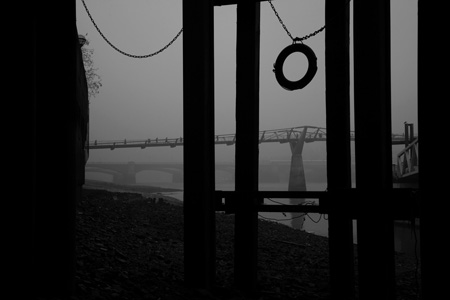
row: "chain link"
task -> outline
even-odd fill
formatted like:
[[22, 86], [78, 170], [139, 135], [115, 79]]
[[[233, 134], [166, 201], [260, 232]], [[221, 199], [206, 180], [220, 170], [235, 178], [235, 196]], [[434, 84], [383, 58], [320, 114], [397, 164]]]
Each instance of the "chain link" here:
[[181, 29], [171, 41], [163, 47], [157, 51], [149, 54], [144, 55], [140, 55], [130, 54], [126, 52], [121, 50], [109, 41], [99, 28], [95, 22], [84, 0], [81, 0], [84, 7], [91, 21], [98, 32], [101, 36], [113, 49], [122, 54], [129, 57], [134, 58], [147, 58], [152, 57], [159, 54], [165, 50], [169, 47], [176, 41], [183, 31], [183, 27]]
[[[285, 31], [286, 31], [287, 35], [292, 39], [293, 43], [299, 42], [303, 42], [303, 41], [308, 39], [316, 35], [321, 32], [325, 29], [326, 25], [323, 26], [317, 30], [311, 33], [299, 38], [299, 37], [294, 38], [290, 32], [287, 28], [273, 4], [271, 0], [268, 0], [269, 3], [275, 15]], [[349, 0], [347, 3], [347, 6], [350, 1], [351, 0]]]

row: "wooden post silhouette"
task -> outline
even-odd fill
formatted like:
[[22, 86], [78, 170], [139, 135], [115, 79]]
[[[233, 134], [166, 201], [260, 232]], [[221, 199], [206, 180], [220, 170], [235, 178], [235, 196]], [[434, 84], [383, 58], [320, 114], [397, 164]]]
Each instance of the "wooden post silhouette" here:
[[392, 156], [391, 123], [390, 28], [390, 0], [382, 0], [378, 1], [354, 1], [354, 20], [355, 110], [355, 137], [356, 189], [362, 192], [366, 197], [358, 200], [365, 203], [360, 206], [368, 209], [359, 212], [359, 216], [357, 220], [358, 242], [359, 294], [361, 299], [394, 299], [395, 277], [393, 221], [388, 212], [384, 210], [370, 209], [371, 205], [382, 199], [378, 199], [372, 195], [385, 191], [392, 190]]
[[214, 43], [213, 2], [208, 0], [198, 0], [196, 1], [183, 1], [183, 94], [184, 166], [184, 261], [185, 280], [187, 285], [194, 288], [210, 289], [214, 283], [215, 273], [215, 221], [214, 198], [215, 176], [214, 161]]
[[235, 282], [238, 289], [247, 294], [251, 294], [256, 290], [257, 244], [257, 223], [258, 217], [257, 212], [254, 208], [256, 201], [254, 193], [258, 190], [258, 161], [259, 117], [259, 57], [260, 35], [260, 3], [253, 1], [240, 1], [237, 6], [237, 26], [236, 107], [236, 152], [235, 187], [236, 191], [248, 194], [237, 200], [237, 206], [235, 218]]
[[[327, 28], [325, 32], [326, 110], [327, 138], [327, 185], [330, 192], [347, 190], [351, 188], [350, 126], [350, 88], [349, 19], [350, 12], [348, 0], [327, 0], [325, 13]], [[333, 299], [354, 299], [354, 269], [352, 220], [346, 212], [339, 208], [339, 204], [342, 199], [331, 199], [330, 207], [334, 208], [328, 215], [329, 230], [330, 268], [330, 282]]]

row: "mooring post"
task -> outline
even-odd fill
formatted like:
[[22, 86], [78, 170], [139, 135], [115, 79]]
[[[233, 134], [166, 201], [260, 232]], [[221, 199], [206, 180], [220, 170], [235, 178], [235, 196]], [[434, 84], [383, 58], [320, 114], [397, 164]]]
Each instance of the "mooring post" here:
[[[349, 26], [350, 12], [348, 0], [326, 0], [325, 15], [327, 27], [325, 34], [326, 102], [327, 146], [327, 184], [329, 192], [350, 190], [351, 186], [350, 121], [350, 70], [349, 39], [350, 33]], [[332, 299], [355, 299], [354, 282], [353, 231], [351, 217], [338, 207], [342, 199], [330, 199], [332, 211], [330, 211], [328, 220], [329, 230], [330, 282]]]
[[195, 1], [183, 1], [183, 108], [184, 154], [184, 272], [186, 284], [190, 287], [197, 288], [210, 289], [214, 283], [215, 273], [215, 228], [214, 191], [215, 186], [214, 153], [214, 42], [213, 2], [208, 0], [199, 0]]
[[358, 200], [365, 203], [359, 207], [367, 208], [357, 217], [359, 282], [359, 291], [360, 299], [395, 299], [395, 272], [393, 222], [388, 212], [370, 207], [383, 199], [377, 199], [374, 195], [392, 190], [391, 92], [390, 31], [390, 0], [370, 1], [354, 1], [354, 44], [355, 132], [356, 189], [366, 196]]
[[236, 89], [236, 123], [235, 190], [249, 195], [238, 199], [235, 217], [235, 283], [238, 289], [247, 294], [251, 294], [256, 291], [257, 265], [257, 224], [258, 216], [255, 207], [256, 202], [255, 193], [258, 189], [259, 102], [259, 75], [260, 19], [260, 1], [240, 1], [237, 6], [237, 16]]
[[[288, 191], [307, 191], [306, 180], [303, 161], [302, 154], [303, 148], [308, 127], [304, 127], [302, 132], [299, 138], [295, 141], [291, 141], [289, 142], [291, 150], [291, 159], [289, 180], [288, 187]], [[303, 213], [292, 213], [292, 218], [291, 224], [293, 228], [298, 229], [303, 229], [303, 225], [305, 218]], [[305, 198], [290, 198], [290, 205], [298, 205], [304, 202]]]

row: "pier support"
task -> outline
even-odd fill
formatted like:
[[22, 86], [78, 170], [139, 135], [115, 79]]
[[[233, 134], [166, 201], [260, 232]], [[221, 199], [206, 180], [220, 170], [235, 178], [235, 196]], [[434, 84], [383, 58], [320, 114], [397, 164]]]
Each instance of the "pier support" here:
[[[351, 190], [351, 158], [350, 135], [350, 9], [348, 0], [326, 0], [325, 12], [326, 24], [334, 24], [326, 27], [325, 36], [326, 100], [327, 148], [327, 184], [329, 192]], [[332, 209], [329, 214], [328, 219], [330, 285], [333, 299], [355, 299], [355, 288], [353, 230], [352, 219], [339, 204], [343, 200], [336, 198], [330, 200]]]
[[248, 1], [240, 1], [237, 6], [236, 87], [236, 129], [235, 190], [248, 195], [238, 199], [235, 217], [235, 283], [237, 288], [246, 295], [252, 295], [256, 291], [257, 273], [257, 258], [258, 214], [254, 208], [256, 201], [254, 194], [258, 189], [258, 169], [259, 161], [258, 157], [259, 137], [259, 74], [260, 44], [260, 2]]
[[355, 90], [354, 94], [355, 136], [356, 189], [366, 196], [362, 200], [368, 209], [357, 220], [359, 282], [359, 297], [363, 300], [376, 299], [395, 300], [395, 272], [393, 222], [387, 211], [379, 210], [372, 207], [377, 199], [373, 195], [382, 191], [387, 192], [392, 189], [391, 93], [390, 30], [390, 0], [381, 0], [379, 1], [354, 1], [354, 82]]
[[[292, 156], [291, 157], [290, 173], [289, 178], [288, 191], [306, 191], [306, 181], [304, 167], [303, 163], [302, 152], [307, 131], [308, 127], [304, 127], [301, 135], [298, 140], [293, 142], [289, 142]], [[291, 224], [293, 228], [298, 229], [303, 229], [303, 225], [305, 218], [303, 213], [292, 213], [292, 218]], [[290, 205], [297, 205], [302, 203], [306, 200], [303, 198], [290, 198]]]
[[185, 284], [192, 288], [211, 289], [214, 283], [215, 275], [215, 221], [214, 196], [215, 181], [214, 136], [214, 9], [212, 1], [206, 0], [189, 1], [183, 0], [183, 112], [184, 150], [183, 154], [184, 160], [184, 267]]

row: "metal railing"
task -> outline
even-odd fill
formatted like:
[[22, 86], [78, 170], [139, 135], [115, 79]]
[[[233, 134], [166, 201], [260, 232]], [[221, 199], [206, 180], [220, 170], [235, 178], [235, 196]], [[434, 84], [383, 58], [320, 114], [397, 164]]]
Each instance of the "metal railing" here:
[[419, 172], [419, 142], [418, 138], [415, 139], [397, 155], [397, 162], [394, 169], [394, 177], [399, 178], [403, 178], [407, 176], [410, 176]]
[[[327, 133], [326, 128], [311, 126], [302, 126], [298, 127], [259, 131], [259, 143], [272, 143], [276, 142], [281, 143], [287, 143], [293, 141], [297, 141], [300, 137], [304, 130], [306, 129], [305, 142], [326, 141]], [[170, 147], [183, 146], [184, 142], [183, 137], [173, 138], [158, 138], [153, 138], [129, 140], [125, 139], [121, 140], [91, 141], [89, 143], [89, 149], [110, 149], [112, 150], [118, 148], [140, 148], [144, 149], [148, 147], [161, 147], [166, 146]], [[215, 144], [234, 145], [236, 141], [236, 134], [224, 134], [222, 135], [215, 135], [214, 140]], [[405, 136], [400, 134], [392, 134], [392, 140], [393, 144], [402, 144], [405, 140]], [[350, 134], [350, 139], [354, 141], [355, 137], [353, 130]]]

